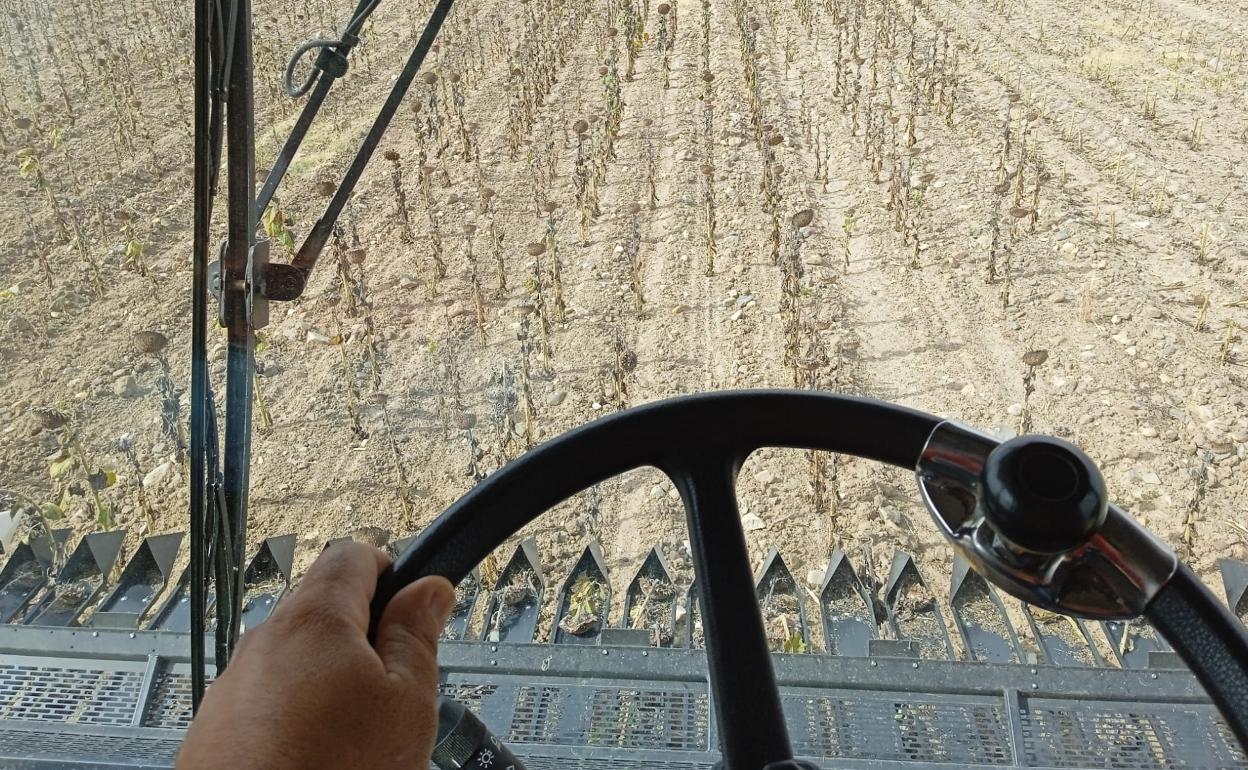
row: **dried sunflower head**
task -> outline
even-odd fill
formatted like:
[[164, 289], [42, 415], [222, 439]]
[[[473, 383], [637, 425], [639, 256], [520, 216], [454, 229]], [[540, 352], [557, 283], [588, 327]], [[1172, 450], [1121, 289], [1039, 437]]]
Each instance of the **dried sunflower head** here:
[[70, 416], [65, 412], [53, 407], [33, 407], [29, 410], [35, 417], [40, 427], [46, 430], [55, 430], [63, 428], [69, 424], [70, 420]]
[[134, 334], [134, 343], [137, 350], [143, 354], [152, 355], [158, 354], [164, 350], [168, 343], [168, 339], [161, 333], [154, 331], [139, 331]]

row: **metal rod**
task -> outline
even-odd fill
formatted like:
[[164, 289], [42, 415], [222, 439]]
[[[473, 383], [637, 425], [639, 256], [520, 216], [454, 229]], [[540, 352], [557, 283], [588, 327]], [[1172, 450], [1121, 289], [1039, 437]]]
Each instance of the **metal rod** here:
[[196, 712], [205, 690], [205, 647], [203, 633], [206, 612], [205, 515], [206, 492], [205, 446], [207, 422], [207, 385], [206, 336], [208, 321], [208, 300], [209, 228], [211, 215], [212, 155], [210, 104], [212, 96], [210, 40], [213, 22], [213, 0], [196, 0], [195, 6], [194, 181], [194, 205], [191, 370], [190, 435], [190, 581], [192, 628], [200, 630], [190, 638], [191, 658], [192, 707]]
[[263, 185], [256, 197], [255, 209], [257, 217], [262, 216], [297, 153], [299, 147], [325, 99], [335, 79], [322, 72], [314, 88], [267, 176]]
[[[335, 81], [342, 75], [319, 68], [315, 73], [317, 81], [312, 91], [256, 197], [256, 217], [261, 217], [289, 168], [311, 125]], [[360, 0], [352, 17], [344, 29], [341, 40], [332, 49], [345, 62], [357, 42], [360, 29], [379, 4], [381, 0]]]
[[306, 274], [311, 270], [329, 238], [336, 221], [404, 98], [424, 59], [435, 40], [443, 22], [453, 6], [454, 0], [439, 0], [417, 43], [352, 163], [321, 218], [315, 224], [291, 263]]
[[238, 638], [242, 594], [241, 587], [245, 542], [249, 479], [255, 336], [251, 321], [251, 292], [248, 269], [256, 232], [252, 31], [251, 0], [235, 0], [233, 14], [235, 25], [231, 35], [233, 44], [227, 99], [228, 246], [222, 260], [222, 299], [227, 338], [225, 446], [223, 458], [223, 488], [227, 522], [223, 522], [232, 542], [222, 544], [223, 551], [229, 546], [227, 575], [218, 575], [218, 587], [228, 582], [230, 600], [227, 606], [218, 605], [218, 628], [224, 631], [226, 660], [217, 659], [218, 669], [224, 668]]

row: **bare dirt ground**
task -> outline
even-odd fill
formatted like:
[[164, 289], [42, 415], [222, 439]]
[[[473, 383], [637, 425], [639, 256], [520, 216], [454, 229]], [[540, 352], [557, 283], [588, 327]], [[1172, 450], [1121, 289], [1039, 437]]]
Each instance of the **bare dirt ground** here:
[[[1248, 6], [1232, 0], [961, 2], [674, 2], [535, 0], [459, 5], [417, 84], [360, 185], [303, 299], [274, 307], [257, 359], [265, 412], [255, 431], [249, 539], [298, 532], [297, 569], [307, 566], [326, 541], [371, 524], [398, 537], [413, 533], [490, 471], [525, 448], [620, 407], [713, 388], [809, 386], [896, 401], [1011, 436], [1023, 428], [1073, 440], [1100, 462], [1113, 495], [1177, 548], [1218, 591], [1217, 558], [1248, 558], [1248, 348], [1248, 103]], [[162, 428], [161, 364], [136, 348], [135, 332], [160, 331], [174, 389], [190, 381], [190, 9], [141, 1], [60, 6], [8, 0], [0, 32], [0, 127], [9, 167], [0, 213], [0, 487], [61, 507], [66, 522], [84, 534], [102, 525], [83, 469], [115, 468], [98, 495], [134, 546], [150, 526], [157, 532], [186, 529], [187, 491], [174, 432]], [[894, 547], [915, 555], [929, 585], [943, 602], [951, 560], [918, 502], [910, 475], [855, 460], [764, 449], [743, 468], [738, 493], [753, 555], [778, 547], [800, 584], [810, 586], [838, 546], [885, 579]], [[575, 498], [532, 526], [554, 592], [590, 539], [600, 540], [617, 598], [653, 544], [662, 545], [688, 580], [683, 512], [669, 481], [642, 469]], [[287, 226], [298, 241], [323, 210], [317, 183], [338, 180], [421, 27], [430, 5], [389, 3], [379, 10], [278, 196]], [[281, 94], [280, 69], [298, 41], [342, 27], [347, 4], [257, 1], [257, 148], [266, 169], [300, 106]], [[72, 422], [54, 431], [35, 409], [58, 407]], [[212, 371], [220, 387], [225, 344], [212, 342]], [[581, 241], [581, 200], [599, 199]], [[56, 459], [69, 432], [78, 436], [69, 464]], [[708, 272], [708, 210], [714, 218], [715, 260]], [[1033, 370], [1023, 360], [1034, 349], [1048, 354]], [[117, 446], [129, 435], [137, 466]]]

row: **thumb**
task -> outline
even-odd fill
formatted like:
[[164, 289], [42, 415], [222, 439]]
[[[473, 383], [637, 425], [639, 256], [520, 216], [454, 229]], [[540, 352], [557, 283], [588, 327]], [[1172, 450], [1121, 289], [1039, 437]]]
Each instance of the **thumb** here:
[[386, 671], [407, 682], [432, 688], [437, 679], [437, 641], [453, 607], [455, 596], [453, 587], [444, 577], [429, 575], [403, 588], [388, 604], [384, 611], [377, 630], [376, 649]]

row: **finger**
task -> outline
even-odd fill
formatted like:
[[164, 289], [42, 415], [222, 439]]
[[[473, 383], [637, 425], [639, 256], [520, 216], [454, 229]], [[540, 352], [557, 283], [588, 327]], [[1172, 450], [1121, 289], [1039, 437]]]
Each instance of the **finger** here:
[[306, 573], [289, 604], [288, 614], [312, 610], [322, 617], [339, 617], [349, 621], [363, 632], [367, 632], [369, 619], [369, 606], [375, 591], [378, 576], [390, 563], [390, 558], [383, 551], [365, 544], [352, 542], [337, 544], [323, 551]]
[[438, 576], [428, 576], [403, 588], [389, 603], [384, 611], [378, 627], [376, 649], [387, 672], [400, 678], [405, 682], [431, 688], [437, 679], [436, 655], [438, 638], [449, 616], [455, 600], [454, 589], [446, 579]]

